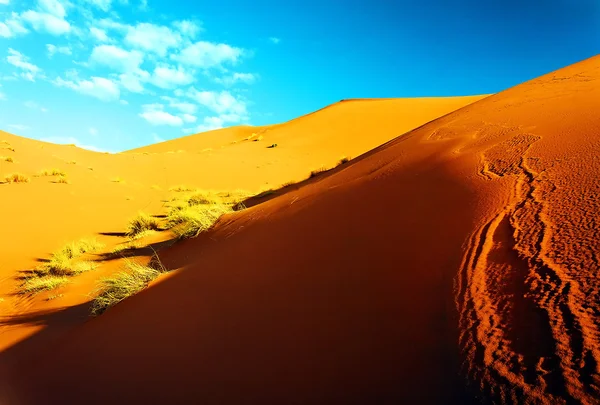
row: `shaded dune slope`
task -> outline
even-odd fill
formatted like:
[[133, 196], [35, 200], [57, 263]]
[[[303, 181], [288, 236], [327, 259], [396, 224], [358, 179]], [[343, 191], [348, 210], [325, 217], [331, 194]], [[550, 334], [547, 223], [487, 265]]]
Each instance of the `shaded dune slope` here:
[[[600, 58], [595, 57], [474, 103], [421, 127], [289, 193], [224, 219], [213, 232], [167, 249], [161, 256], [166, 267], [180, 269], [131, 299], [79, 328], [30, 364], [14, 372], [10, 395], [15, 403], [97, 403], [318, 404], [498, 402], [513, 403], [596, 403], [599, 396], [600, 324], [599, 245], [600, 182]], [[59, 382], [70, 381], [67, 390]]]

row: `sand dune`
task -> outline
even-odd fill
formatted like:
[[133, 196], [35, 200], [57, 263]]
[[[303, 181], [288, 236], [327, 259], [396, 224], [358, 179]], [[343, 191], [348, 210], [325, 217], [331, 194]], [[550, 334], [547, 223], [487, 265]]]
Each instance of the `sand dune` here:
[[[600, 57], [593, 58], [491, 96], [429, 123], [291, 191], [226, 218], [213, 231], [160, 252], [164, 264], [175, 271], [141, 293], [73, 331], [22, 366], [12, 370], [11, 398], [17, 403], [206, 403], [210, 404], [439, 403], [598, 403], [600, 382], [599, 261], [600, 163]], [[19, 352], [19, 344], [5, 351], [4, 356]], [[342, 103], [335, 108], [355, 108], [352, 103]], [[370, 122], [373, 135], [379, 130], [376, 122]]]
[[[17, 356], [8, 348], [44, 329], [47, 322], [53, 325], [51, 333], [40, 333], [25, 342], [27, 357], [44, 350], [49, 341], [87, 319], [87, 303], [98, 279], [114, 272], [123, 264], [118, 260], [102, 260], [95, 271], [73, 278], [69, 285], [51, 293], [31, 298], [15, 296], [23, 271], [32, 269], [67, 242], [94, 236], [110, 250], [122, 243], [121, 235], [128, 220], [140, 210], [157, 214], [164, 213], [164, 201], [172, 195], [171, 188], [181, 185], [206, 189], [230, 190], [241, 189], [256, 192], [308, 177], [310, 172], [323, 166], [329, 168], [335, 166], [342, 156], [357, 156], [407, 131], [481, 98], [474, 97], [384, 100], [358, 100], [339, 103], [289, 123], [263, 127], [237, 127], [196, 135], [120, 154], [97, 153], [66, 145], [55, 145], [0, 132], [0, 182], [10, 173], [20, 173], [29, 178], [29, 183], [0, 184], [3, 235], [0, 259], [0, 348], [6, 355], [0, 359], [0, 366], [22, 361], [21, 352]], [[52, 317], [52, 322], [36, 318], [61, 308], [68, 308], [67, 313]], [[65, 174], [68, 184], [57, 182], [62, 176], [39, 176], [44, 171], [56, 170]], [[46, 301], [49, 295], [61, 295], [60, 299]], [[266, 148], [276, 142], [278, 148]], [[370, 130], [375, 122], [377, 131]]]

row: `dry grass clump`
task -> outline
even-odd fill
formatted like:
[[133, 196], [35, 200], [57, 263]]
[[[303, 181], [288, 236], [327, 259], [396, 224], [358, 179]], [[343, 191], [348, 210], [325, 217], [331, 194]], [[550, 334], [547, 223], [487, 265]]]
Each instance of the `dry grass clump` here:
[[3, 161], [10, 163], [14, 163], [14, 159], [11, 157], [0, 156], [0, 160]]
[[68, 244], [58, 251], [52, 254], [51, 259], [46, 263], [34, 269], [29, 277], [25, 278], [24, 282], [21, 284], [19, 292], [22, 294], [36, 294], [40, 292], [55, 289], [67, 283], [70, 276], [74, 276], [83, 272], [89, 271], [97, 267], [94, 263], [87, 261], [79, 261], [76, 259], [84, 253], [95, 252], [104, 246], [94, 239], [83, 239]]
[[154, 260], [155, 265], [150, 264], [145, 266], [131, 261], [126, 261], [125, 266], [125, 270], [112, 277], [101, 280], [100, 285], [95, 298], [92, 303], [91, 312], [91, 316], [97, 316], [103, 313], [110, 308], [127, 298], [146, 288], [148, 284], [162, 273], [168, 271], [161, 265], [159, 260]]
[[61, 249], [53, 254], [49, 262], [35, 269], [35, 273], [41, 276], [49, 275], [58, 276], [71, 276], [94, 269], [96, 267], [93, 263], [85, 261], [75, 261], [78, 257], [85, 253], [90, 253], [95, 252], [101, 249], [103, 245], [94, 239], [83, 239], [76, 242], [72, 242], [66, 245]]
[[125, 181], [122, 178], [118, 177], [115, 178], [110, 181], [117, 183], [122, 183]]
[[324, 172], [328, 171], [328, 169], [324, 167], [322, 167], [315, 170], [311, 171], [309, 178], [313, 178]]
[[346, 156], [345, 156], [341, 158], [338, 163], [338, 166], [341, 165], [348, 163], [350, 160], [350, 158]]
[[27, 183], [31, 180], [27, 176], [19, 173], [14, 173], [5, 177], [5, 182], [10, 183]]
[[53, 183], [68, 184], [70, 183], [69, 180], [65, 177], [60, 176], [57, 180], [53, 181]]
[[203, 205], [174, 210], [169, 213], [167, 222], [176, 236], [180, 238], [189, 238], [197, 236], [198, 234], [211, 228], [219, 219], [223, 215], [233, 211], [232, 207], [222, 204], [216, 205]]
[[[65, 163], [69, 164], [73, 164], [74, 165], [78, 163], [75, 161], [68, 161]], [[73, 146], [75, 146], [74, 144]]]
[[55, 168], [54, 168], [50, 170], [46, 169], [42, 170], [39, 175], [42, 176], [59, 176], [63, 177], [66, 176], [66, 173], [62, 170]]
[[55, 289], [69, 282], [68, 277], [58, 276], [46, 276], [42, 277], [37, 277], [27, 278], [21, 286], [19, 292], [22, 294], [36, 294], [41, 292]]
[[178, 185], [180, 186], [176, 186], [169, 189], [169, 191], [176, 192], [188, 192], [196, 190], [194, 189], [184, 185]]
[[141, 212], [129, 222], [126, 234], [131, 239], [137, 239], [141, 237], [146, 235], [150, 231], [155, 231], [160, 230], [160, 226], [157, 219], [145, 213]]
[[198, 234], [211, 228], [219, 219], [223, 215], [241, 209], [240, 202], [250, 195], [243, 191], [238, 190], [233, 192], [221, 192], [199, 191], [180, 197], [175, 198], [171, 200], [172, 203], [171, 208], [167, 216], [167, 226], [172, 229], [173, 233], [180, 238], [188, 238], [197, 236]]

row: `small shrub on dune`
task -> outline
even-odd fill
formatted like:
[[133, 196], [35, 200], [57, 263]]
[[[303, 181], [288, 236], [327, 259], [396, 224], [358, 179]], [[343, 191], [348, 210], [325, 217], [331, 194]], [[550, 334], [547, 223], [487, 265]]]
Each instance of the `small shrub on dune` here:
[[52, 290], [64, 285], [69, 282], [68, 278], [59, 276], [46, 276], [42, 277], [27, 278], [24, 282], [20, 287], [19, 293], [23, 294], [36, 294], [45, 291]]
[[66, 173], [59, 169], [55, 168], [50, 170], [47, 169], [43, 170], [40, 172], [40, 176], [62, 176], [60, 177], [66, 176]]
[[72, 276], [84, 272], [89, 271], [95, 268], [94, 264], [86, 261], [76, 262], [75, 259], [85, 253], [89, 253], [97, 251], [104, 246], [94, 239], [83, 239], [77, 242], [73, 242], [66, 245], [60, 250], [52, 254], [50, 261], [36, 269], [37, 275]]
[[187, 192], [194, 191], [194, 189], [184, 185], [178, 185], [180, 186], [176, 186], [169, 189], [169, 191], [176, 192]]
[[138, 238], [142, 236], [149, 231], [156, 231], [160, 229], [159, 223], [157, 219], [145, 213], [141, 212], [129, 222], [127, 232], [127, 236], [132, 239]]
[[345, 156], [341, 158], [338, 163], [338, 166], [341, 165], [348, 163], [350, 160], [350, 158]]
[[126, 269], [112, 277], [101, 280], [99, 289], [97, 291], [97, 295], [92, 304], [91, 311], [92, 316], [98, 316], [110, 308], [122, 301], [146, 288], [148, 284], [166, 270], [161, 264], [158, 269], [149, 266], [145, 266], [131, 261], [126, 261]]
[[328, 170], [324, 167], [322, 167], [315, 170], [311, 171], [309, 178], [313, 178], [327, 171]]
[[8, 157], [0, 156], [0, 160], [10, 163], [14, 163], [14, 159], [12, 157]]
[[53, 183], [64, 184], [70, 184], [69, 180], [65, 177], [60, 176], [57, 180], [53, 181]]
[[174, 234], [179, 238], [189, 238], [197, 236], [198, 234], [211, 228], [219, 219], [223, 215], [233, 211], [232, 207], [222, 204], [214, 204], [212, 205], [201, 205], [172, 210], [167, 217], [167, 224], [171, 227]]
[[27, 183], [30, 181], [29, 177], [19, 173], [15, 173], [5, 177], [5, 181], [8, 183]]

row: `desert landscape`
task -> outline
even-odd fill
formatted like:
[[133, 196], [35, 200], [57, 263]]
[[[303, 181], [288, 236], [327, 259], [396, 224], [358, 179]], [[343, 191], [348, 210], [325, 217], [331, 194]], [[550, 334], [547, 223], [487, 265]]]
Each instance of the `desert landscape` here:
[[162, 403], [245, 404], [440, 404], [461, 403], [600, 404], [600, 57], [592, 57], [489, 96], [345, 100], [288, 122], [269, 126], [234, 126], [112, 154], [42, 142], [0, 131], [2, 230], [0, 271], [0, 404], [139, 404]]

